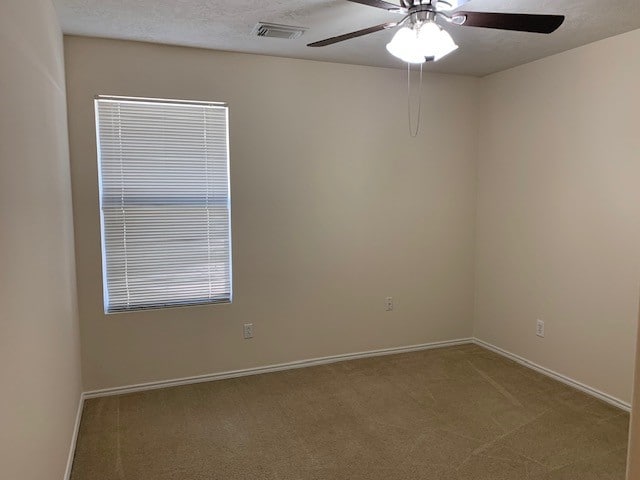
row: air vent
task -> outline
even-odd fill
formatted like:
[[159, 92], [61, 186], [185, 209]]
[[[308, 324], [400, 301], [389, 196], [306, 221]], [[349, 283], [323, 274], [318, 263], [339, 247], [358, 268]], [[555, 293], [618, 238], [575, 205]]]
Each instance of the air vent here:
[[266, 37], [286, 39], [295, 39], [301, 36], [307, 29], [303, 27], [299, 27], [260, 22], [253, 28], [252, 35], [260, 37]]

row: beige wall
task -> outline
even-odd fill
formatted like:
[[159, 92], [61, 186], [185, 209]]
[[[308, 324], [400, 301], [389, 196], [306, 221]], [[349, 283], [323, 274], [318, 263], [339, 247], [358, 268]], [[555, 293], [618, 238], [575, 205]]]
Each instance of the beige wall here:
[[[477, 250], [475, 334], [482, 339], [628, 402], [631, 398], [637, 317], [640, 229], [640, 190], [636, 187], [640, 176], [640, 104], [636, 94], [640, 79], [640, 31], [635, 31], [491, 76], [482, 80], [483, 101], [481, 108], [477, 230]], [[538, 317], [546, 322], [546, 336], [543, 340], [535, 336], [535, 324]]]
[[[409, 138], [407, 120], [406, 75], [404, 71], [237, 54], [120, 41], [67, 37], [66, 42], [67, 77], [80, 307], [82, 321], [84, 382], [87, 390], [238, 369], [343, 353], [468, 337], [472, 334], [473, 296], [473, 259], [477, 133], [477, 79], [454, 76], [427, 75], [421, 136]], [[95, 94], [104, 94], [227, 101], [230, 105], [231, 171], [234, 274], [234, 303], [104, 316], [102, 308], [99, 220], [93, 102]], [[255, 339], [242, 340], [242, 322], [255, 323]], [[395, 297], [395, 311], [384, 312], [384, 297]]]
[[[629, 456], [627, 480], [636, 480], [640, 478], [640, 348], [637, 348], [636, 354], [635, 371], [635, 377], [633, 399], [633, 409], [631, 418], [630, 433]], [[638, 334], [637, 346], [640, 347], [640, 328]]]
[[62, 38], [50, 0], [3, 0], [0, 4], [0, 226], [0, 366], [0, 477], [8, 479], [33, 480], [63, 479], [81, 387], [78, 321], [76, 301], [71, 202]]

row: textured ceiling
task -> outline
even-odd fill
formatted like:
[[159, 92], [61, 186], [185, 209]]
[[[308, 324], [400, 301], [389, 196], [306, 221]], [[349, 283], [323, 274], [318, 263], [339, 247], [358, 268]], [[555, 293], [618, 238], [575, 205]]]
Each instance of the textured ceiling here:
[[[54, 0], [64, 32], [70, 34], [125, 39], [326, 61], [388, 67], [404, 67], [402, 63], [387, 53], [384, 47], [393, 35], [393, 31], [383, 31], [328, 47], [308, 48], [306, 43], [401, 18], [398, 14], [342, 0]], [[465, 6], [466, 10], [524, 13], [564, 14], [568, 18], [556, 33], [550, 35], [510, 32], [450, 25], [447, 28], [461, 48], [444, 59], [427, 67], [431, 71], [482, 76], [611, 36], [640, 28], [640, 0], [474, 0]], [[251, 31], [258, 21], [308, 27], [306, 33], [296, 40], [251, 37]]]

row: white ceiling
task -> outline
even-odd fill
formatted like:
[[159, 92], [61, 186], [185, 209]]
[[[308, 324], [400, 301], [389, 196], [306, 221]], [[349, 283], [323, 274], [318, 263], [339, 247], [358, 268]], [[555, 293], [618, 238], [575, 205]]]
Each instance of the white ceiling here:
[[[305, 47], [307, 43], [401, 18], [401, 15], [343, 0], [54, 0], [64, 32], [70, 34], [136, 40], [223, 50], [346, 63], [388, 67], [404, 67], [402, 63], [387, 53], [384, 47], [393, 35], [392, 31], [384, 31], [331, 46], [316, 48]], [[565, 14], [568, 18], [556, 33], [545, 35], [453, 26], [447, 28], [461, 48], [441, 61], [427, 66], [430, 71], [481, 76], [521, 64], [611, 36], [640, 28], [640, 0], [474, 0], [462, 8], [466, 10], [523, 13]], [[252, 37], [250, 33], [258, 21], [308, 27], [307, 32], [297, 40]], [[400, 0], [388, 0], [397, 4]]]

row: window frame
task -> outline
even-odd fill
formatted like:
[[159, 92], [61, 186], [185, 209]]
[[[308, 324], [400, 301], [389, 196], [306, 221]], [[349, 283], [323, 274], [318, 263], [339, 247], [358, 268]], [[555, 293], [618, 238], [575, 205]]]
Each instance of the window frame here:
[[[161, 98], [103, 95], [95, 95], [94, 100], [94, 110], [96, 145], [100, 229], [103, 305], [105, 315], [110, 315], [143, 311], [168, 309], [219, 304], [233, 304], [234, 293], [233, 270], [233, 246], [231, 185], [229, 105], [225, 102], [186, 100]], [[128, 307], [110, 307], [109, 302], [106, 237], [104, 207], [102, 164], [99, 105], [100, 101], [139, 103], [167, 105], [188, 105], [223, 108], [225, 112], [226, 166], [226, 204], [228, 220], [228, 268], [229, 294], [221, 298], [192, 299], [185, 301], [170, 301], [146, 305], [142, 304]], [[200, 202], [194, 195], [186, 204], [206, 206], [207, 202], [202, 198]], [[185, 205], [184, 201], [173, 205]], [[161, 194], [152, 198], [162, 198]], [[144, 201], [143, 205], [153, 205]]]

